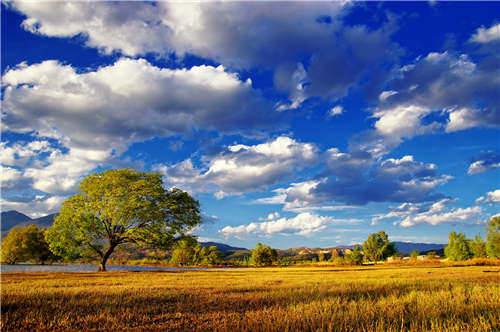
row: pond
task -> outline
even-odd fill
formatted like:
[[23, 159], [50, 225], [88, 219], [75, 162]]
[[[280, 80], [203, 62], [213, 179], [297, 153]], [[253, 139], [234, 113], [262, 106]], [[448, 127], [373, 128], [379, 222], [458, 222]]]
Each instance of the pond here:
[[[25, 264], [18, 264], [14, 265], [0, 264], [1, 273], [6, 272], [97, 272], [98, 268], [97, 265], [89, 264], [59, 264], [47, 265]], [[153, 266], [141, 266], [119, 265], [107, 265], [107, 271], [182, 271], [205, 270], [207, 268], [185, 268], [175, 267]]]

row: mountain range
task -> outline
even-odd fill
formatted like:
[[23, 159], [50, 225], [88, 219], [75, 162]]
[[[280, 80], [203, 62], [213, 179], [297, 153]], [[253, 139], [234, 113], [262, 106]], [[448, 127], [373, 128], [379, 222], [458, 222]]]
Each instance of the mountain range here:
[[[56, 215], [57, 214], [52, 214], [38, 218], [32, 218], [22, 213], [15, 210], [1, 212], [1, 228], [2, 236], [7, 234], [14, 226], [24, 226], [30, 224], [34, 224], [40, 227], [47, 227], [51, 226]], [[394, 243], [398, 251], [403, 254], [408, 254], [415, 250], [421, 253], [432, 251], [441, 252], [445, 246], [445, 244], [430, 243], [416, 243], [395, 241]], [[242, 253], [250, 251], [247, 248], [237, 247], [222, 243], [214, 242], [202, 242], [201, 246], [216, 246], [219, 250], [225, 254], [236, 253]], [[327, 249], [334, 249], [332, 248], [309, 248], [302, 247], [288, 249], [285, 251], [296, 252], [306, 251], [313, 252], [318, 252]], [[335, 248], [352, 249], [354, 246], [338, 246]]]

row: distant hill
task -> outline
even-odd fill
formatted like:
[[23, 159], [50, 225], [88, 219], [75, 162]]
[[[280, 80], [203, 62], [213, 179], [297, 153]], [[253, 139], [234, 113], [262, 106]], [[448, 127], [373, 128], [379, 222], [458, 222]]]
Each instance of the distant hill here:
[[400, 242], [394, 242], [398, 251], [399, 252], [403, 254], [409, 254], [413, 251], [417, 251], [421, 253], [432, 251], [439, 251], [443, 250], [446, 245], [444, 244], [426, 243], [422, 243]]
[[[35, 224], [40, 227], [47, 227], [51, 226], [56, 215], [57, 214], [52, 214], [42, 217], [33, 219], [23, 213], [13, 210], [1, 213], [1, 231], [3, 236], [11, 229], [16, 226], [22, 226], [30, 224]], [[415, 250], [422, 254], [424, 254], [430, 251], [434, 251], [441, 254], [446, 244], [426, 243], [422, 243], [400, 242], [396, 241], [395, 244], [398, 252], [407, 255]], [[235, 247], [223, 243], [213, 242], [201, 242], [202, 247], [215, 246], [226, 256], [246, 256], [250, 253], [249, 249], [240, 247]], [[279, 251], [280, 256], [288, 256], [312, 254], [318, 254], [319, 252], [330, 251], [335, 247], [322, 248], [297, 247]], [[345, 249], [352, 249], [354, 245], [346, 245], [342, 246], [337, 246], [334, 248]]]
[[19, 224], [32, 220], [30, 217], [20, 212], [13, 210], [9, 211], [3, 212], [1, 214], [1, 228], [2, 232], [10, 230], [10, 229]]
[[52, 214], [38, 218], [32, 218], [20, 212], [13, 210], [9, 211], [1, 212], [1, 229], [2, 235], [8, 233], [13, 227], [18, 226], [24, 226], [30, 224], [34, 224], [40, 227], [45, 228], [51, 226], [56, 215], [57, 214]]
[[218, 250], [224, 253], [230, 253], [238, 251], [244, 251], [249, 250], [245, 248], [235, 247], [231, 246], [226, 244], [214, 242], [202, 242], [199, 244], [203, 247], [215, 246], [219, 249]]

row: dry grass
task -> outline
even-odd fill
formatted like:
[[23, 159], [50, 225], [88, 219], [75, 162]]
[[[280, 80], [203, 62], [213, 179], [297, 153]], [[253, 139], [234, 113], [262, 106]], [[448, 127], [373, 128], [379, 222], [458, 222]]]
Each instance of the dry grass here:
[[1, 294], [2, 304], [2, 331], [126, 330], [246, 331], [500, 331], [500, 269], [496, 267], [384, 267], [356, 268], [297, 268], [241, 269], [175, 272], [153, 272], [61, 273], [3, 274]]

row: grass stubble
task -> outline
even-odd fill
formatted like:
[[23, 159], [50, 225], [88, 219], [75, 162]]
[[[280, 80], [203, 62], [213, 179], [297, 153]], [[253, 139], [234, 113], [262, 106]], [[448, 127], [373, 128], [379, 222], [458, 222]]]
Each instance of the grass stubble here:
[[184, 331], [462, 331], [500, 331], [500, 267], [385, 267], [355, 268], [272, 268], [166, 272], [50, 273], [3, 273], [1, 280], [1, 331], [86, 331], [90, 330], [133, 331], [177, 330]]

